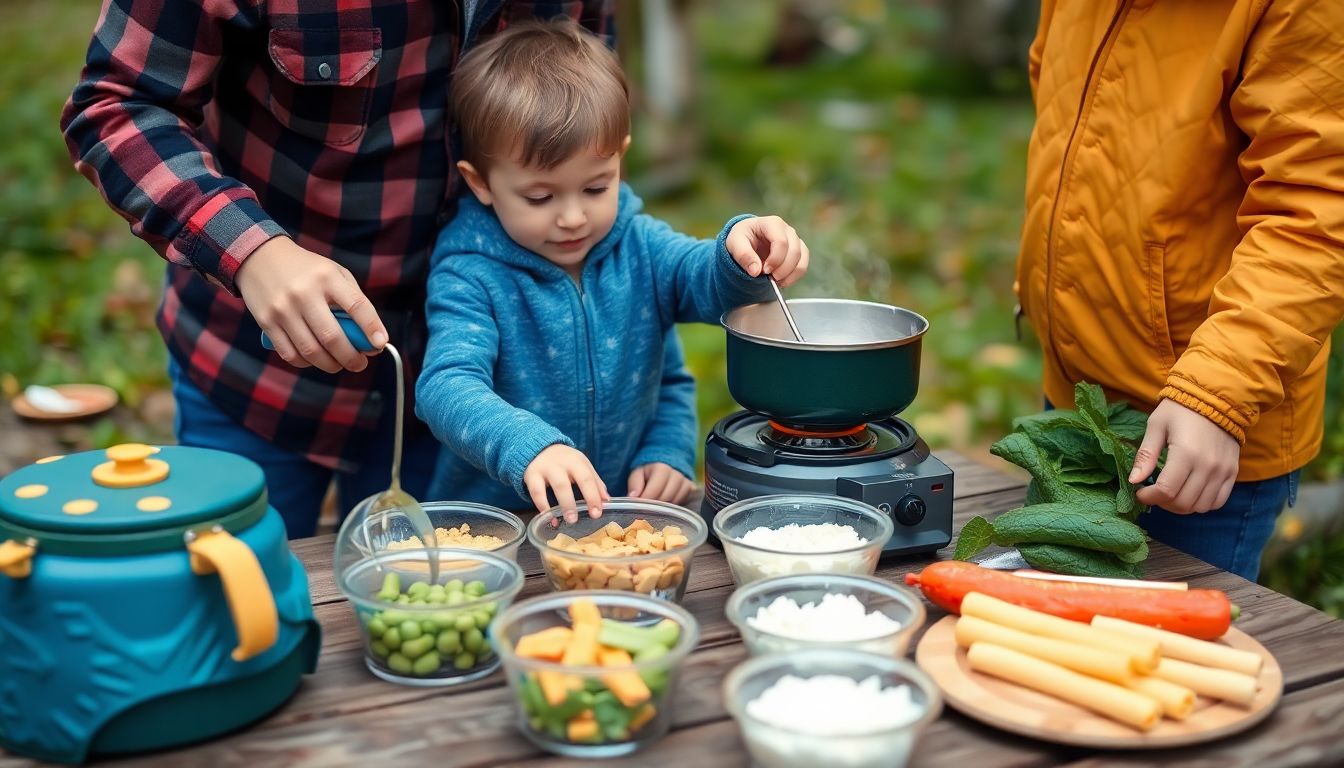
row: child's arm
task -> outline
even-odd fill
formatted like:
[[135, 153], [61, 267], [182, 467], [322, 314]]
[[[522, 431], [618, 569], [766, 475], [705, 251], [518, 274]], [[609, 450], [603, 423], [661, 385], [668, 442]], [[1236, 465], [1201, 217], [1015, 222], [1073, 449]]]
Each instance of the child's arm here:
[[531, 498], [541, 511], [547, 507], [546, 488], [551, 487], [569, 519], [574, 519], [574, 499], [570, 484], [578, 485], [594, 516], [600, 513], [606, 490], [589, 462], [564, 433], [531, 412], [511, 405], [493, 391], [493, 372], [498, 352], [499, 337], [494, 312], [484, 286], [469, 277], [454, 273], [452, 257], [435, 260], [428, 285], [427, 315], [429, 336], [424, 366], [416, 384], [417, 414], [445, 446], [499, 482], [512, 486], [521, 498]]
[[[1263, 412], [1281, 404], [1288, 386], [1315, 360], [1344, 314], [1344, 178], [1339, 169], [1344, 153], [1344, 4], [1292, 0], [1269, 4], [1250, 38], [1242, 76], [1229, 100], [1231, 116], [1249, 140], [1238, 161], [1248, 185], [1237, 219], [1245, 234], [1232, 255], [1229, 272], [1215, 285], [1207, 319], [1195, 330], [1189, 346], [1172, 369], [1160, 396], [1175, 403], [1159, 405], [1131, 480], [1144, 478], [1153, 470], [1160, 447], [1169, 447], [1168, 460], [1155, 486], [1140, 491], [1140, 499], [1181, 513], [1219, 508], [1226, 499], [1236, 472], [1236, 452], [1208, 450], [1210, 442], [1200, 436], [1214, 424], [1240, 444]], [[1162, 418], [1163, 412], [1181, 414], [1179, 419]], [[1177, 406], [1203, 418], [1189, 418]]]
[[740, 305], [769, 299], [772, 293], [768, 283], [759, 277], [764, 273], [774, 274], [782, 286], [792, 284], [806, 272], [810, 256], [806, 246], [791, 227], [777, 217], [738, 216], [730, 220], [715, 240], [700, 240], [677, 232], [664, 222], [647, 215], [636, 216], [633, 225], [634, 241], [651, 262], [653, 287], [664, 326], [679, 322], [716, 323], [723, 312]]
[[666, 334], [658, 406], [642, 437], [641, 445], [631, 463], [632, 470], [628, 480], [628, 493], [632, 496], [682, 503], [693, 486], [695, 452], [698, 439], [695, 391], [695, 381], [686, 366], [682, 346], [675, 330], [670, 328]]

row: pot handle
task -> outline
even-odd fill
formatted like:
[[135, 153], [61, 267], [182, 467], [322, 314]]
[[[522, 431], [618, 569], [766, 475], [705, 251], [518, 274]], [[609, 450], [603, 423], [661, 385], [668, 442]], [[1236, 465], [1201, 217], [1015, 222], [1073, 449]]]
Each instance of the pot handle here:
[[8, 540], [0, 542], [0, 573], [15, 579], [27, 578], [31, 574], [32, 566], [32, 558], [36, 550], [36, 540], [28, 539], [23, 542]]
[[188, 531], [185, 537], [192, 571], [199, 576], [219, 572], [240, 644], [231, 652], [234, 661], [243, 662], [268, 650], [275, 644], [278, 634], [278, 616], [273, 594], [254, 552], [246, 544], [218, 526], [206, 531]]

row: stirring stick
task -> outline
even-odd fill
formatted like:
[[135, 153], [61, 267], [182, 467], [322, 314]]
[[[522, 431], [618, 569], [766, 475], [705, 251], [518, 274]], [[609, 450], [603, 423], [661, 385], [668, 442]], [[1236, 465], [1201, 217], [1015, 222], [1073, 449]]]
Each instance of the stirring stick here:
[[787, 322], [795, 338], [799, 342], [805, 342], [801, 334], [789, 309], [788, 305], [774, 277], [770, 276], [769, 281]]

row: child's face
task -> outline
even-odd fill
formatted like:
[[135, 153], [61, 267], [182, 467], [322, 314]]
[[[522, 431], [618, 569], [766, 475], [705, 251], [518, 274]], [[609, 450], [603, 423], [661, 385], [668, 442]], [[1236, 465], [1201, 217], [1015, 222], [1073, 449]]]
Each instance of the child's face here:
[[511, 158], [492, 161], [484, 180], [468, 162], [459, 163], [465, 179], [481, 203], [493, 207], [505, 231], [516, 243], [538, 254], [574, 275], [578, 274], [590, 249], [610, 231], [617, 215], [619, 192], [619, 177], [622, 152], [603, 155], [594, 150], [582, 152], [550, 169], [528, 167]]

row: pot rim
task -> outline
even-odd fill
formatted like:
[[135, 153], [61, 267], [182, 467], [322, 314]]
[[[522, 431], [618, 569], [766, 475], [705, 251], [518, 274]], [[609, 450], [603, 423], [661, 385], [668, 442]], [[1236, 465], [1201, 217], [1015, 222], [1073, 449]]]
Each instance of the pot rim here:
[[722, 314], [720, 318], [720, 325], [730, 334], [743, 340], [764, 345], [788, 349], [833, 352], [895, 348], [918, 342], [929, 329], [929, 321], [920, 314], [905, 308], [877, 302], [831, 298], [788, 299], [789, 306], [815, 304], [865, 305], [893, 310], [917, 321], [921, 326], [918, 332], [896, 339], [859, 343], [835, 344], [804, 342], [788, 339], [772, 338], [746, 332], [733, 327], [731, 323], [733, 316], [751, 308], [763, 305], [777, 305], [773, 300], [738, 306]]

